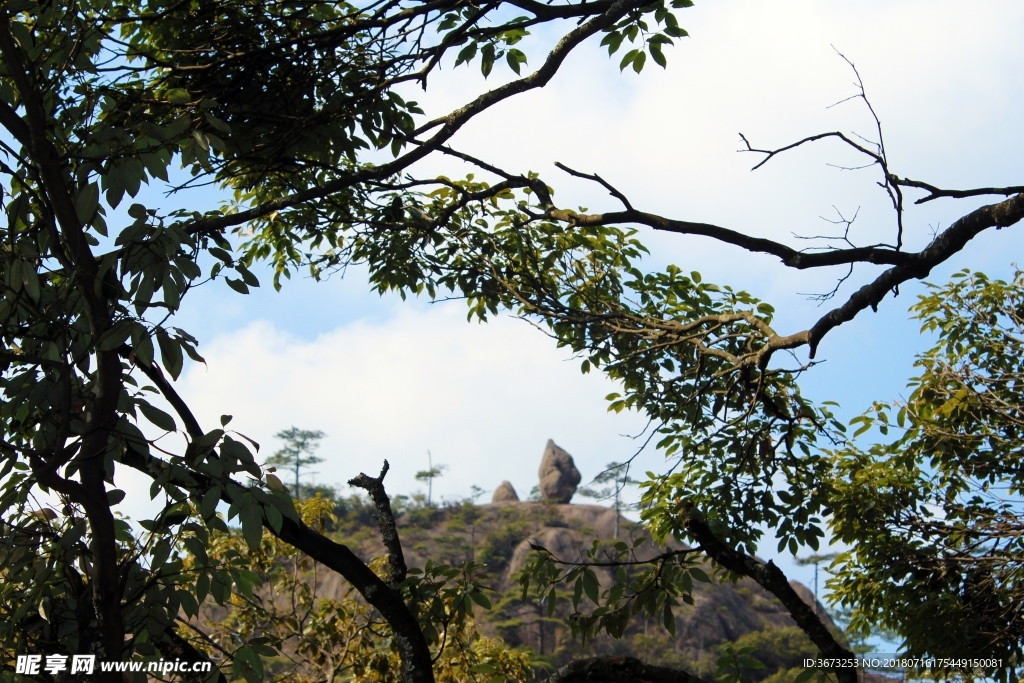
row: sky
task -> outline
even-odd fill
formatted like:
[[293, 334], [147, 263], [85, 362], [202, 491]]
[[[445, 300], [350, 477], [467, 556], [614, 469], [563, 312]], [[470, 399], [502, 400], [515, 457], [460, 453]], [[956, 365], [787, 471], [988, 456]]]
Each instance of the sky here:
[[[558, 173], [554, 161], [607, 178], [640, 209], [686, 220], [703, 221], [800, 245], [793, 235], [818, 235], [837, 230], [822, 218], [857, 215], [851, 234], [860, 245], [893, 240], [895, 221], [874, 169], [845, 171], [858, 160], [833, 141], [795, 150], [752, 173], [757, 156], [739, 152], [741, 131], [757, 147], [781, 146], [815, 133], [838, 130], [874, 137], [874, 123], [860, 100], [829, 106], [856, 93], [853, 73], [839, 52], [854, 62], [882, 124], [893, 173], [950, 188], [1020, 184], [1019, 160], [1024, 157], [1024, 40], [1024, 2], [991, 0], [979, 3], [935, 1], [698, 0], [694, 8], [676, 11], [689, 36], [667, 51], [666, 71], [649, 62], [642, 74], [621, 73], [595, 38], [577, 49], [549, 85], [488, 110], [456, 135], [454, 146], [516, 172], [540, 171], [562, 206], [616, 211], [618, 204], [593, 184]], [[386, 457], [392, 466], [385, 484], [393, 495], [424, 489], [413, 475], [427, 468], [427, 452], [448, 469], [434, 483], [434, 498], [464, 499], [476, 485], [489, 492], [508, 479], [523, 498], [537, 482], [537, 468], [548, 438], [572, 453], [585, 481], [634, 453], [645, 422], [634, 414], [609, 414], [603, 397], [617, 388], [599, 375], [581, 375], [578, 360], [525, 322], [503, 316], [485, 325], [466, 322], [465, 305], [373, 295], [357, 267], [319, 284], [298, 276], [277, 293], [268, 285], [242, 297], [219, 282], [190, 293], [174, 323], [196, 336], [207, 363], [188, 365], [177, 386], [208, 430], [223, 413], [235, 416], [230, 426], [261, 443], [260, 460], [280, 446], [272, 435], [291, 426], [325, 431], [314, 480], [340, 486], [361, 471], [376, 473]], [[840, 401], [842, 415], [852, 418], [876, 399], [898, 399], [912, 371], [913, 357], [928, 345], [906, 313], [921, 286], [910, 286], [827, 336], [819, 351], [819, 364], [801, 385], [813, 399]], [[803, 330], [828, 309], [805, 295], [830, 290], [843, 271], [791, 272], [770, 256], [750, 254], [706, 239], [643, 231], [639, 235], [652, 252], [648, 269], [673, 263], [715, 282], [745, 289], [776, 306], [779, 332]], [[984, 234], [928, 278], [939, 284], [964, 267], [1006, 276], [1024, 245], [1020, 227]], [[432, 118], [509, 77], [496, 69], [488, 82], [466, 67], [445, 70], [418, 99]], [[932, 234], [987, 200], [941, 200], [908, 210], [906, 246], [919, 249]], [[790, 577], [812, 584], [813, 568], [796, 566], [766, 542], [762, 556], [776, 558]], [[151, 511], [141, 478], [120, 509], [135, 518]], [[523, 46], [535, 69], [553, 36], [540, 33]], [[879, 271], [862, 266], [838, 293], [848, 295]], [[474, 169], [430, 161], [418, 170], [461, 175]], [[641, 470], [663, 469], [665, 460], [653, 450], [638, 456]]]

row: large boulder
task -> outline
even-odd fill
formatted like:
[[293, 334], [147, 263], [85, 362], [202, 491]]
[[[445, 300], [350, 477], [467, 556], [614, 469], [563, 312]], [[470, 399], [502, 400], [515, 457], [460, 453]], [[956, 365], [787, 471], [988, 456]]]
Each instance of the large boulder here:
[[581, 475], [575, 466], [572, 456], [549, 439], [546, 446], [538, 474], [540, 479], [539, 487], [541, 494], [545, 500], [561, 504], [569, 503], [581, 480]]
[[516, 491], [509, 481], [505, 480], [496, 489], [492, 497], [492, 503], [515, 503], [520, 501]]

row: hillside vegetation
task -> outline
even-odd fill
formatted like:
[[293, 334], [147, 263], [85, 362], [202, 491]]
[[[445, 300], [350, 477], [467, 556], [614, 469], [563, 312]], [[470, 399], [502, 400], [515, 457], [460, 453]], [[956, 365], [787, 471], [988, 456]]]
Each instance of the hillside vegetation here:
[[[421, 500], [398, 498], [398, 526], [409, 566], [422, 567], [428, 562], [458, 565], [470, 559], [485, 565], [493, 592], [491, 610], [478, 612], [477, 627], [486, 635], [499, 637], [511, 646], [528, 648], [539, 671], [562, 665], [580, 655], [610, 654], [634, 656], [652, 663], [685, 668], [709, 679], [725, 645], [756, 647], [755, 655], [766, 668], [744, 672], [753, 680], [787, 680], [794, 677], [800, 660], [816, 651], [779, 602], [750, 579], [699, 584], [694, 593], [694, 605], [683, 605], [676, 617], [676, 637], [671, 636], [662, 625], [635, 618], [620, 641], [604, 635], [583, 644], [571, 638], [565, 621], [570, 611], [568, 599], [560, 600], [553, 615], [530, 596], [524, 601], [516, 576], [533, 544], [543, 546], [561, 559], [574, 559], [595, 540], [611, 541], [616, 530], [616, 511], [605, 506], [527, 501], [478, 505], [468, 502], [433, 507]], [[385, 553], [378, 536], [372, 506], [357, 497], [337, 500], [332, 533], [368, 561]], [[348, 593], [340, 578], [332, 574], [317, 586], [318, 595], [334, 599]], [[619, 517], [619, 537], [631, 543], [643, 533], [639, 525]], [[638, 548], [641, 558], [665, 550], [646, 542]], [[795, 581], [794, 586], [806, 601], [814, 605], [813, 594]], [[610, 572], [597, 571], [604, 587], [613, 580]], [[820, 603], [820, 613], [834, 627]]]

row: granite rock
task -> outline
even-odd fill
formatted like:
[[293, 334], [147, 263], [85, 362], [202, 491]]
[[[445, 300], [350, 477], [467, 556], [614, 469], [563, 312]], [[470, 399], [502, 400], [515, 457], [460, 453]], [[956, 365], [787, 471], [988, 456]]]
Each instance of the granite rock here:
[[547, 501], [564, 504], [569, 503], [581, 480], [581, 474], [575, 466], [572, 456], [549, 439], [546, 446], [538, 474], [540, 479], [539, 487], [542, 496]]
[[516, 503], [520, 501], [516, 491], [509, 481], [505, 480], [495, 489], [491, 502], [496, 504], [499, 503]]

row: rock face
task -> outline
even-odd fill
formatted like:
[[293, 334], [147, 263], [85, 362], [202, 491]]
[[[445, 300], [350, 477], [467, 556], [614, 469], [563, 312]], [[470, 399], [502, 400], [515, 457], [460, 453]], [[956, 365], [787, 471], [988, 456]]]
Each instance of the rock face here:
[[[716, 667], [718, 647], [748, 634], [760, 634], [751, 643], [761, 643], [755, 656], [767, 666], [750, 679], [761, 683], [775, 672], [801, 666], [802, 658], [814, 653], [783, 605], [749, 578], [723, 584], [694, 582], [693, 603], [680, 605], [673, 611], [677, 625], [674, 635], [637, 615], [631, 618], [620, 641], [601, 633], [584, 645], [572, 644], [570, 630], [555, 620], [569, 618], [571, 602], [559, 598], [554, 619], [548, 620], [535, 601], [523, 604], [517, 575], [535, 551], [530, 544], [542, 546], [562, 561], [577, 561], [595, 538], [612, 541], [617, 513], [609, 507], [584, 504], [557, 504], [526, 500], [476, 506], [470, 522], [466, 508], [439, 508], [431, 518], [406, 514], [397, 519], [409, 566], [422, 567], [428, 560], [455, 566], [467, 560], [482, 562], [493, 579], [489, 583], [503, 596], [490, 611], [483, 612], [476, 626], [484, 636], [499, 636], [512, 646], [522, 645], [549, 657], [552, 667], [561, 667], [580, 656], [607, 655], [636, 657], [650, 664], [675, 668], [684, 667], [708, 681]], [[364, 560], [387, 553], [377, 533], [365, 533], [374, 526], [372, 504], [363, 503], [358, 517], [342, 528], [342, 539]], [[330, 572], [316, 582], [316, 595], [341, 601], [350, 595], [350, 587], [338, 573]], [[685, 547], [674, 541], [659, 547], [646, 540], [633, 548], [639, 561]], [[648, 535], [642, 526], [620, 517], [620, 538], [630, 544]], [[617, 581], [612, 568], [594, 567], [600, 590], [610, 589]], [[813, 592], [793, 581], [792, 589], [809, 604], [813, 604]], [[867, 674], [862, 683], [893, 683], [892, 679]], [[827, 625], [832, 624], [819, 604], [820, 615]], [[580, 609], [589, 611], [593, 606], [587, 601]], [[223, 610], [210, 617], [223, 618]], [[711, 566], [701, 567], [710, 575]]]
[[492, 503], [515, 503], [520, 501], [516, 491], [509, 481], [506, 480], [501, 483], [494, 492], [492, 499]]
[[545, 500], [561, 504], [569, 503], [581, 480], [581, 475], [575, 466], [572, 456], [562, 449], [549, 439], [546, 446], [538, 474], [540, 479], [539, 487], [541, 494]]

